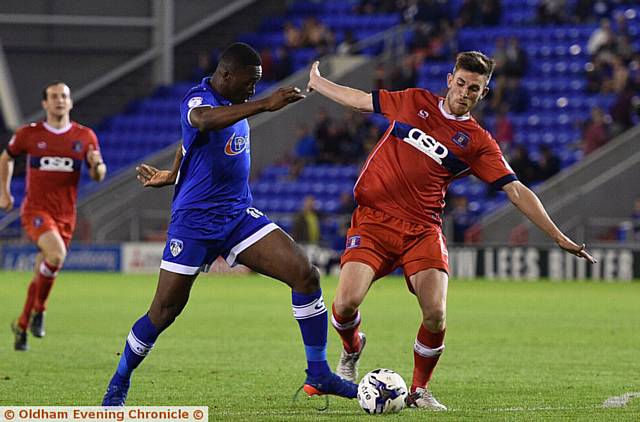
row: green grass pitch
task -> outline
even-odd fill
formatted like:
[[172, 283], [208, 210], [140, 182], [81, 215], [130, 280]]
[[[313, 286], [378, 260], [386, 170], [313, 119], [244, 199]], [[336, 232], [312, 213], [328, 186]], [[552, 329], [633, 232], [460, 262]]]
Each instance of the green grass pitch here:
[[[410, 409], [384, 418], [410, 420], [574, 420], [640, 420], [640, 397], [621, 408], [601, 408], [606, 398], [640, 390], [640, 283], [512, 282], [451, 280], [449, 292], [447, 347], [431, 384], [436, 397], [451, 409], [447, 413], [430, 414]], [[324, 401], [306, 399], [292, 404], [292, 395], [304, 378], [304, 355], [299, 331], [291, 311], [288, 287], [260, 276], [240, 277], [201, 276], [195, 284], [189, 304], [177, 321], [160, 337], [153, 351], [134, 375], [128, 401], [129, 405], [207, 405], [211, 420], [371, 420], [354, 401], [331, 398], [328, 412], [315, 411]], [[29, 338], [30, 352], [14, 353], [9, 324], [22, 306], [30, 274], [0, 272], [0, 319], [5, 334], [0, 349], [0, 405], [99, 405], [131, 324], [146, 310], [155, 290], [156, 276], [62, 272], [49, 303], [46, 339]], [[361, 361], [360, 374], [380, 366], [396, 370], [410, 383], [412, 367], [412, 346], [420, 319], [418, 306], [400, 278], [390, 277], [375, 283], [362, 308], [363, 328], [369, 343]], [[334, 366], [340, 349], [338, 336], [329, 328], [329, 360]], [[337, 283], [334, 278], [323, 279], [326, 303], [330, 303]]]

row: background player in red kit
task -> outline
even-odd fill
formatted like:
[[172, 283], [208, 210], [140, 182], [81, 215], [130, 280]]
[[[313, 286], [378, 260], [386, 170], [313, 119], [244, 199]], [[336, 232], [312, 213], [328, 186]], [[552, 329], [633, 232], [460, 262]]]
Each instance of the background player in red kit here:
[[348, 234], [337, 293], [333, 303], [332, 322], [342, 339], [344, 347], [336, 373], [347, 379], [357, 380], [357, 363], [365, 343], [365, 335], [359, 331], [360, 315], [358, 310], [372, 282], [399, 267], [403, 268], [408, 287], [417, 297], [423, 316], [414, 345], [414, 372], [408, 405], [433, 410], [447, 410], [433, 397], [427, 386], [444, 346], [446, 303], [448, 281], [448, 253], [440, 226], [446, 189], [454, 178], [472, 174], [484, 181], [504, 190], [512, 203], [527, 217], [554, 240], [558, 246], [570, 253], [594, 262], [583, 245], [578, 245], [562, 233], [551, 220], [536, 195], [519, 181], [501, 153], [494, 139], [468, 113], [486, 95], [495, 61], [478, 52], [463, 52], [457, 56], [453, 74], [447, 74], [447, 97], [441, 98], [423, 89], [409, 89], [397, 92], [382, 90], [369, 93], [336, 84], [320, 76], [317, 62], [312, 65], [308, 87], [340, 104], [365, 112], [381, 113], [392, 122], [368, 158], [356, 183], [354, 190], [357, 205]]
[[97, 181], [102, 181], [106, 173], [106, 166], [103, 161], [95, 133], [90, 129], [70, 120], [70, 111], [73, 106], [69, 86], [57, 81], [48, 85], [43, 92], [42, 106], [46, 113], [46, 120], [19, 128], [0, 157], [0, 210], [9, 211], [13, 208], [14, 200], [10, 191], [14, 158], [22, 154], [27, 154], [27, 179], [26, 196], [21, 208], [22, 227], [39, 249], [35, 265], [35, 275], [29, 286], [27, 298], [22, 313], [12, 326], [15, 337], [15, 350], [27, 351], [27, 325], [35, 337], [44, 337], [44, 315], [47, 300], [54, 281], [64, 262], [69, 244], [75, 227], [77, 188], [83, 161], [88, 165], [91, 177]]

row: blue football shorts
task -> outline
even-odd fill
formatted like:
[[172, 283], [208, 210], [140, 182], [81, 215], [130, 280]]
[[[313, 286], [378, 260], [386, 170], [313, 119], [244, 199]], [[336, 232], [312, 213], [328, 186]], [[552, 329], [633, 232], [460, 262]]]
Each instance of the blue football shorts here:
[[[164, 250], [160, 268], [175, 273], [187, 275], [193, 275], [202, 271], [207, 272], [210, 266], [218, 256], [222, 256], [230, 266], [235, 266], [237, 257], [243, 251], [279, 227], [260, 211], [251, 207], [233, 216], [211, 216], [203, 222], [202, 213], [194, 214], [188, 212], [181, 214], [179, 218], [173, 218], [168, 229], [167, 241]], [[200, 225], [201, 231], [193, 230], [194, 225]]]

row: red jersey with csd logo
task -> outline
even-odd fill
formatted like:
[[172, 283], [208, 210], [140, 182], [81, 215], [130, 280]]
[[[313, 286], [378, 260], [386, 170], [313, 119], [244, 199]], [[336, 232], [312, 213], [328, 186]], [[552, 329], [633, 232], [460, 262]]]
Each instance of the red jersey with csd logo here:
[[402, 220], [419, 224], [440, 224], [446, 190], [452, 180], [472, 173], [482, 180], [499, 188], [516, 179], [514, 172], [505, 160], [495, 140], [470, 115], [456, 116], [447, 113], [443, 107], [444, 99], [422, 89], [414, 89], [392, 92], [381, 90], [372, 93], [374, 111], [387, 117], [391, 124], [369, 156], [355, 185], [355, 198], [359, 206], [370, 207]]
[[44, 211], [57, 220], [73, 224], [75, 220], [77, 191], [82, 164], [86, 161], [89, 145], [93, 145], [95, 150], [99, 150], [98, 140], [95, 134], [91, 129], [74, 122], [65, 128], [57, 129], [44, 122], [30, 124], [18, 129], [9, 143], [7, 150], [11, 156], [16, 157], [23, 154], [27, 154], [27, 173], [26, 196], [21, 208], [23, 213], [38, 211]]

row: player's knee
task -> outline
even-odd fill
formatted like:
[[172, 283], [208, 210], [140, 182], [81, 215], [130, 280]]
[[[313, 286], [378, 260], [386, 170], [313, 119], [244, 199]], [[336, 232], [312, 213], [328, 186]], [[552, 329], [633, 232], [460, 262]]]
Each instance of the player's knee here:
[[432, 332], [438, 332], [443, 330], [445, 326], [446, 322], [446, 311], [444, 307], [438, 307], [440, 306], [423, 311], [423, 323], [428, 330]]
[[316, 266], [309, 264], [310, 265], [301, 272], [302, 276], [298, 278], [301, 280], [298, 285], [294, 287], [296, 290], [303, 291], [311, 292], [316, 291], [320, 288], [320, 274], [318, 269]]
[[63, 265], [66, 258], [66, 251], [64, 250], [56, 250], [58, 251], [53, 251], [45, 254], [44, 258], [46, 262], [53, 266], [60, 268]]
[[342, 317], [348, 318], [356, 314], [358, 310], [360, 303], [355, 298], [345, 297], [344, 295], [341, 297], [336, 297], [333, 302], [333, 307], [336, 313]]
[[160, 305], [152, 304], [152, 305], [148, 313], [150, 319], [154, 326], [158, 328], [159, 331], [162, 331], [171, 325], [176, 319], [180, 315], [182, 308], [177, 306], [167, 305]]

